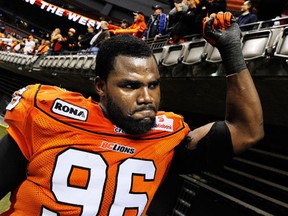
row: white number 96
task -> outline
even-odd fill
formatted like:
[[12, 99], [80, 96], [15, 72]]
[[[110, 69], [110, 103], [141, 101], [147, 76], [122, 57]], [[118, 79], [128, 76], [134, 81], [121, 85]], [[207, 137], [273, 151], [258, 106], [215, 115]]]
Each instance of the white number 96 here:
[[[52, 177], [52, 191], [57, 201], [64, 204], [81, 206], [82, 208], [81, 216], [85, 216], [98, 215], [106, 182], [108, 165], [105, 160], [100, 154], [88, 152], [70, 148], [59, 154], [57, 159]], [[135, 193], [131, 192], [133, 181], [133, 175], [143, 175], [145, 181], [153, 181], [155, 176], [156, 169], [153, 161], [132, 158], [128, 158], [121, 163], [118, 168], [116, 188], [112, 205], [111, 204], [108, 216], [116, 216], [123, 215], [126, 208], [131, 208], [138, 209], [138, 215], [140, 216], [144, 209], [148, 201], [148, 197], [146, 193]], [[74, 167], [81, 167], [89, 170], [89, 177], [88, 182], [85, 188], [81, 187], [76, 187], [68, 185], [71, 169]], [[47, 209], [43, 208], [42, 211], [42, 216], [53, 216], [58, 214]]]

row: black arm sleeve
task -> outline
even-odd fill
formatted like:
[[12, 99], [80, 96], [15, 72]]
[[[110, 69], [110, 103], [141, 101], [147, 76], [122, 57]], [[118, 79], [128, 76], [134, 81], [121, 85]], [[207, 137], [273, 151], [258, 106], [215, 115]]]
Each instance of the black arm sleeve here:
[[185, 146], [180, 144], [175, 150], [174, 164], [181, 173], [198, 173], [202, 171], [216, 172], [221, 170], [226, 163], [234, 156], [231, 137], [230, 132], [228, 127], [224, 121], [216, 121], [213, 125], [208, 133], [199, 141], [195, 150], [189, 150], [185, 148]]
[[23, 155], [18, 146], [11, 136], [7, 134], [0, 141], [0, 199], [1, 199], [9, 192], [14, 190], [26, 177], [26, 170], [28, 162], [26, 158]]

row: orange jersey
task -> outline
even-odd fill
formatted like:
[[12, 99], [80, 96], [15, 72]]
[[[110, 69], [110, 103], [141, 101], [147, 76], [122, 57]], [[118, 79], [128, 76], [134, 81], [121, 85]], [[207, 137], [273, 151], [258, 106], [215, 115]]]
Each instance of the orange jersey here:
[[111, 33], [112, 31], [115, 35], [122, 34], [133, 34], [131, 35], [135, 36], [139, 38], [142, 38], [144, 33], [147, 28], [147, 26], [145, 22], [144, 21], [142, 22], [136, 22], [132, 24], [129, 28], [125, 29], [121, 29], [111, 30]]
[[28, 86], [14, 93], [13, 99], [7, 107], [5, 120], [9, 125], [7, 131], [14, 139], [29, 162], [27, 169], [27, 179], [12, 193], [10, 209], [2, 215], [31, 215], [35, 216], [46, 215], [63, 215], [134, 216], [144, 215], [158, 187], [164, 178], [174, 153], [174, 147], [178, 145], [188, 133], [190, 129], [181, 116], [168, 112], [157, 112], [155, 127], [150, 131], [142, 135], [130, 135], [111, 123], [103, 114], [99, 105], [90, 98], [84, 98], [81, 94], [64, 90], [58, 87], [39, 85]]
[[138, 38], [142, 38], [144, 33], [147, 28], [147, 26], [145, 22], [144, 21], [142, 22], [137, 22], [132, 24], [129, 28], [130, 29], [135, 29], [138, 31], [136, 32], [135, 32], [131, 35], [138, 37]]

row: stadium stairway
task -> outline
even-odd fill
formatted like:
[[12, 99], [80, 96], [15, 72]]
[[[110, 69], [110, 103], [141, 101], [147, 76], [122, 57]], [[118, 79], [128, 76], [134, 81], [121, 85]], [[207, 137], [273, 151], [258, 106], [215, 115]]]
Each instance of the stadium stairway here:
[[218, 215], [232, 215], [236, 216], [269, 215], [273, 215], [282, 216], [287, 215], [288, 209], [288, 151], [287, 147], [282, 149], [281, 152], [276, 149], [270, 149], [274, 145], [269, 145], [264, 141], [244, 153], [233, 158], [231, 162], [226, 165], [222, 171], [216, 174], [206, 172], [196, 175], [182, 175], [182, 187], [177, 198], [177, 201], [170, 216], [179, 216], [184, 215], [188, 216], [201, 215], [205, 216]]

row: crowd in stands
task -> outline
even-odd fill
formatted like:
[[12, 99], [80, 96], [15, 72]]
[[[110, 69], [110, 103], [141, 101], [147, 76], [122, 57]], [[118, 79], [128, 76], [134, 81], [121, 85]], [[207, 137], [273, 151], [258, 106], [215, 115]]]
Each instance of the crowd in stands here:
[[41, 40], [34, 38], [32, 34], [25, 38], [20, 39], [13, 34], [9, 33], [5, 33], [5, 28], [0, 28], [0, 49], [3, 50], [17, 53], [21, 53], [31, 55], [40, 55], [45, 53], [57, 55], [58, 54], [65, 54], [83, 52], [87, 52], [97, 54], [101, 41], [110, 38], [110, 34], [107, 21], [101, 21], [100, 29], [96, 32], [94, 27], [90, 26], [87, 29], [87, 34], [80, 34], [76, 39], [76, 31], [74, 28], [70, 28], [67, 33], [62, 33], [60, 28], [55, 28], [48, 37]]
[[[82, 34], [78, 34], [74, 28], [70, 28], [67, 32], [62, 32], [60, 28], [56, 28], [46, 37], [41, 40], [34, 38], [32, 34], [25, 38], [20, 39], [11, 33], [5, 34], [5, 28], [0, 28], [0, 49], [18, 53], [22, 53], [30, 55], [40, 55], [45, 53], [52, 54], [60, 54], [86, 52], [96, 54], [102, 41], [119, 34], [131, 34], [144, 40], [155, 40], [164, 35], [169, 35], [169, 39], [168, 43], [172, 44], [184, 42], [189, 36], [202, 34], [202, 22], [203, 18], [219, 11], [226, 12], [226, 0], [175, 0], [173, 8], [169, 11], [164, 11], [162, 5], [156, 5], [152, 7], [151, 15], [146, 20], [144, 14], [140, 11], [133, 12], [134, 18], [133, 24], [129, 24], [128, 19], [123, 19], [120, 24], [118, 29], [109, 29], [109, 23], [103, 19], [99, 29], [89, 26], [86, 33]], [[238, 16], [236, 18], [236, 22], [241, 26], [250, 23], [258, 22], [257, 16], [250, 1], [244, 1]]]

